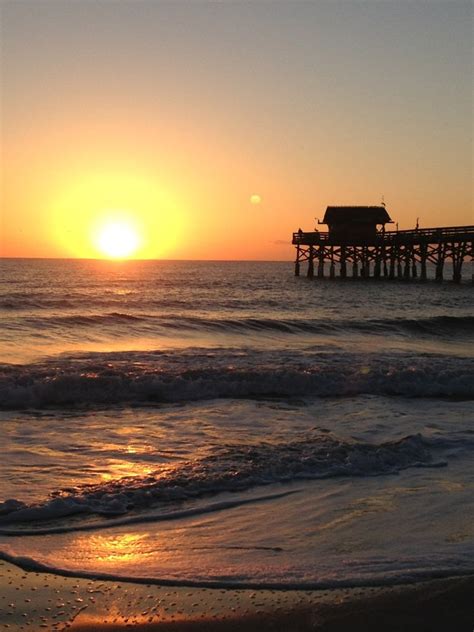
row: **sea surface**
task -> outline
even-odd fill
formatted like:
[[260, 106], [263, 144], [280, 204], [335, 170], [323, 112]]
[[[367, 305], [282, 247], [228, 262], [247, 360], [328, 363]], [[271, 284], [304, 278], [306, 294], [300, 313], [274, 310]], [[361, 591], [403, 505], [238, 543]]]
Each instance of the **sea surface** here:
[[472, 283], [295, 279], [291, 262], [136, 262], [0, 259], [0, 421], [2, 432], [0, 468], [0, 556], [27, 567], [182, 585], [304, 588], [387, 584], [474, 573], [474, 324]]

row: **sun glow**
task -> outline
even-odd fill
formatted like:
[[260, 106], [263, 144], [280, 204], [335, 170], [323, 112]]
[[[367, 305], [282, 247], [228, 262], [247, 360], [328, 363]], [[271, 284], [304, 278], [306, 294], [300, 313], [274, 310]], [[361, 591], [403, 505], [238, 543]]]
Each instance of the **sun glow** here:
[[82, 174], [71, 173], [63, 178], [59, 187], [43, 193], [49, 208], [49, 232], [58, 252], [65, 257], [120, 259], [159, 259], [172, 256], [173, 251], [181, 242], [187, 215], [186, 209], [192, 204], [187, 196], [175, 191], [180, 187], [162, 182], [148, 173], [140, 174], [133, 171], [106, 171], [99, 164], [93, 171]]
[[104, 255], [111, 258], [126, 258], [132, 256], [138, 249], [141, 241], [136, 228], [130, 223], [123, 220], [118, 220], [114, 221], [109, 221], [102, 225], [97, 234], [96, 241], [97, 246], [100, 252]]

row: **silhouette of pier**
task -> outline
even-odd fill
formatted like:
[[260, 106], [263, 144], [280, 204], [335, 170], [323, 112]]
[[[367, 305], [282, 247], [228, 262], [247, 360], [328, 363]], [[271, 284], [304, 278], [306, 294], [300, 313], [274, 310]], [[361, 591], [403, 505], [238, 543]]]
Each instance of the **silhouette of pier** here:
[[[305, 232], [300, 229], [293, 234], [292, 242], [296, 247], [295, 275], [299, 277], [301, 264], [308, 261], [307, 276], [311, 278], [337, 278], [361, 278], [414, 279], [427, 280], [427, 263], [434, 264], [435, 280], [442, 281], [449, 265], [453, 282], [462, 281], [462, 268], [465, 260], [474, 261], [474, 225], [406, 230], [386, 231], [385, 224], [393, 223], [384, 206], [373, 207], [328, 207], [324, 219], [318, 224], [327, 224], [330, 229], [326, 232], [315, 231]], [[474, 275], [471, 270], [471, 277], [474, 282]]]

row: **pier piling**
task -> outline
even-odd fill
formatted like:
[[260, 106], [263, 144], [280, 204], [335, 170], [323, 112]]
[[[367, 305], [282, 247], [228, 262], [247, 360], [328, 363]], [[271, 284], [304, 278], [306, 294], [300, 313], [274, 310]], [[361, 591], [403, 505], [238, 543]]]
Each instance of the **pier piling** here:
[[[308, 232], [299, 231], [293, 234], [293, 243], [296, 247], [295, 276], [300, 276], [300, 267], [303, 262], [308, 261], [307, 278], [315, 277], [315, 265], [317, 265], [316, 275], [318, 279], [324, 279], [326, 262], [329, 270], [328, 278], [333, 279], [337, 278], [347, 279], [349, 270], [352, 278], [397, 279], [408, 281], [412, 279], [426, 281], [428, 277], [428, 263], [433, 265], [435, 280], [441, 282], [444, 278], [445, 266], [449, 263], [452, 270], [452, 279], [456, 284], [462, 281], [463, 262], [467, 259], [474, 261], [474, 226], [459, 226], [399, 231], [378, 231], [369, 238], [343, 236], [329, 232], [312, 231]], [[474, 283], [474, 262], [471, 275]]]

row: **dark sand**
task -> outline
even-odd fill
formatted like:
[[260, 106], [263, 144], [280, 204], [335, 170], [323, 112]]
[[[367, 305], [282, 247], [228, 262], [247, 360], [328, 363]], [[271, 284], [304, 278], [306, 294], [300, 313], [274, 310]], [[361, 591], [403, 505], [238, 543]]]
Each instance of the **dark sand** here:
[[27, 572], [0, 560], [0, 629], [17, 630], [70, 630], [77, 632], [137, 630], [143, 632], [240, 632], [265, 631], [298, 632], [308, 631], [333, 632], [347, 631], [354, 632], [398, 632], [407, 631], [472, 632], [474, 628], [474, 577], [454, 578], [386, 588], [343, 589], [324, 591], [303, 591], [235, 590], [175, 588], [120, 582], [80, 579], [44, 573]]

